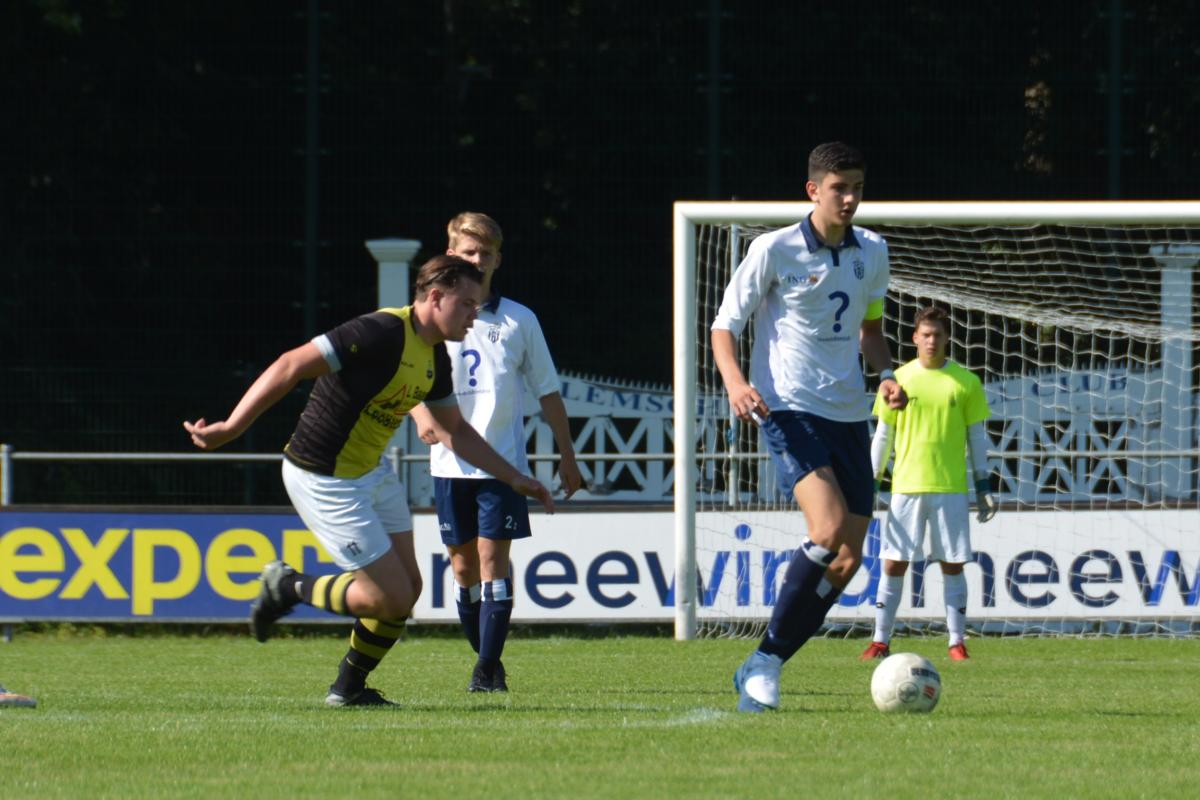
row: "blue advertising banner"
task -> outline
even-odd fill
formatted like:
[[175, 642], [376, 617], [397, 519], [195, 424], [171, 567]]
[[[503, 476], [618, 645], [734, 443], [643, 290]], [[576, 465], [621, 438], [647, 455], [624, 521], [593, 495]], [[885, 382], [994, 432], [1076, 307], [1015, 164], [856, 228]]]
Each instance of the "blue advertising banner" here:
[[[258, 575], [266, 562], [280, 557], [309, 574], [334, 573], [336, 568], [298, 517], [292, 514], [174, 514], [127, 512], [38, 512], [0, 511], [0, 620], [159, 621], [232, 621], [247, 618], [249, 602], [258, 594]], [[311, 608], [299, 607], [292, 618], [326, 622], [345, 621]]]
[[[162, 513], [99, 510], [90, 512], [4, 510], [0, 512], [0, 621], [245, 621], [263, 563], [278, 557], [308, 574], [333, 574], [337, 568], [294, 514], [205, 511]], [[1200, 551], [1196, 509], [1005, 513], [973, 533], [974, 554], [965, 571], [969, 586], [968, 614], [972, 620], [1195, 619], [1200, 608]], [[670, 621], [674, 616], [673, 514], [666, 510], [607, 510], [535, 516], [533, 536], [513, 543], [514, 622]], [[794, 547], [803, 534], [803, 518], [796, 512], [699, 513], [697, 520], [698, 617], [712, 620], [769, 618]], [[409, 621], [458, 624], [453, 572], [433, 513], [414, 514], [414, 551], [425, 585]], [[880, 569], [877, 526], [872, 525], [861, 568], [828, 616], [829, 621], [871, 624]], [[940, 619], [945, 611], [938, 568], [914, 561], [899, 610], [903, 619]], [[284, 621], [344, 623], [346, 619], [301, 606]]]

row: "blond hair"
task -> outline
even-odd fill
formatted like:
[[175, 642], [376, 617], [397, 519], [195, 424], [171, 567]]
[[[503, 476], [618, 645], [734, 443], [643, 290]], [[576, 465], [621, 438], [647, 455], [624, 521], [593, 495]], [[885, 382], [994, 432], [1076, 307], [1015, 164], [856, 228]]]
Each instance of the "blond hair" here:
[[502, 231], [498, 223], [488, 215], [478, 212], [461, 212], [451, 220], [447, 227], [449, 249], [456, 249], [460, 237], [465, 235], [476, 239], [499, 250], [503, 241]]

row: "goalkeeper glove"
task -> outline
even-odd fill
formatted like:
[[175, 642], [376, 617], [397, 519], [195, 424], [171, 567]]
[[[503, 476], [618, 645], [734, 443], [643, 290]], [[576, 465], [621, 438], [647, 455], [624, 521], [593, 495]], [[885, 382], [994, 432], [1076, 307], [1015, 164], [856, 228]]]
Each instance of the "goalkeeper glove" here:
[[989, 478], [982, 478], [975, 482], [978, 512], [976, 518], [979, 523], [986, 523], [994, 517], [999, 508], [998, 502], [991, 490]]

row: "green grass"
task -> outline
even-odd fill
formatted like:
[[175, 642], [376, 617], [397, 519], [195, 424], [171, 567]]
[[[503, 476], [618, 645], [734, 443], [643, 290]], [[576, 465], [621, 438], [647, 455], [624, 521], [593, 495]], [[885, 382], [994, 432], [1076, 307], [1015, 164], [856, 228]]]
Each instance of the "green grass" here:
[[402, 709], [325, 709], [320, 702], [346, 642], [331, 636], [284, 638], [260, 645], [242, 636], [109, 636], [21, 632], [11, 644], [0, 644], [0, 682], [39, 699], [38, 709], [0, 709], [0, 797], [466, 797], [477, 798], [579, 797], [1056, 797], [1194, 797], [1200, 777], [1200, 640], [1064, 639], [972, 639], [973, 662], [950, 664], [940, 639], [898, 639], [893, 648], [930, 656], [943, 675], [943, 700], [931, 716], [887, 716], [875, 711], [867, 691], [872, 667], [856, 660], [862, 640], [811, 641], [783, 672], [783, 710], [767, 715], [737, 715], [729, 676], [753, 643], [722, 641], [682, 643], [650, 636], [526, 637], [511, 639], [506, 657], [511, 694], [472, 696], [464, 691], [472, 661], [464, 641], [419, 632], [397, 647], [372, 681]]

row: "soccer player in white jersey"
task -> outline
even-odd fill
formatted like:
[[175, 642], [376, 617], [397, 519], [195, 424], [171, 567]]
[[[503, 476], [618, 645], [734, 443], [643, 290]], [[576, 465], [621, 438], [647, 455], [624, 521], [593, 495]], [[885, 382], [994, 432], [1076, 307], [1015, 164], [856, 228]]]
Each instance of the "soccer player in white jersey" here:
[[915, 318], [913, 338], [919, 356], [896, 370], [896, 377], [910, 398], [906, 409], [898, 411], [877, 400], [874, 410], [879, 419], [872, 445], [872, 463], [877, 482], [882, 476], [895, 449], [896, 458], [892, 470], [891, 499], [882, 536], [883, 574], [876, 597], [876, 618], [873, 640], [860, 657], [864, 660], [886, 657], [909, 562], [921, 558], [926, 529], [930, 532], [929, 556], [940, 563], [943, 577], [950, 659], [960, 661], [969, 659], [965, 644], [966, 611], [968, 591], [962, 567], [971, 560], [966, 455], [968, 449], [978, 502], [978, 522], [988, 522], [999, 508], [990, 486], [985, 425], [989, 410], [981, 381], [974, 374], [946, 357], [950, 320], [943, 310], [931, 307], [921, 310]]
[[[873, 510], [874, 490], [867, 423], [870, 407], [859, 356], [880, 372], [880, 394], [889, 408], [903, 408], [907, 397], [891, 370], [891, 355], [882, 331], [883, 304], [889, 276], [886, 242], [877, 234], [851, 225], [863, 193], [865, 162], [858, 150], [838, 142], [819, 145], [810, 153], [806, 186], [814, 210], [802, 222], [757, 237], [731, 279], [712, 327], [712, 349], [733, 411], [743, 422], [756, 421], [779, 472], [781, 489], [794, 496], [804, 515], [808, 533], [792, 556], [764, 639], [733, 675], [741, 712], [778, 708], [780, 668], [818, 629], [861, 563], [862, 546]], [[736, 357], [735, 340], [753, 317], [754, 334], [749, 381], [743, 374]]]
[[[580, 488], [582, 478], [576, 462], [566, 411], [559, 390], [559, 380], [537, 317], [530, 309], [492, 290], [492, 278], [501, 261], [502, 229], [492, 218], [479, 212], [463, 212], [449, 222], [447, 254], [468, 260], [483, 272], [483, 303], [473, 328], [461, 343], [448, 343], [455, 394], [464, 417], [501, 455], [528, 473], [522, 409], [526, 390], [532, 391], [559, 447], [559, 480], [567, 498]], [[434, 418], [419, 407], [412, 414], [422, 440], [432, 445], [431, 464], [439, 526], [457, 587], [457, 608], [466, 637], [478, 656], [467, 691], [508, 691], [506, 676], [501, 660], [513, 607], [513, 593], [509, 557], [512, 540], [531, 536], [526, 499], [489, 473], [458, 457], [442, 443], [444, 433]]]

